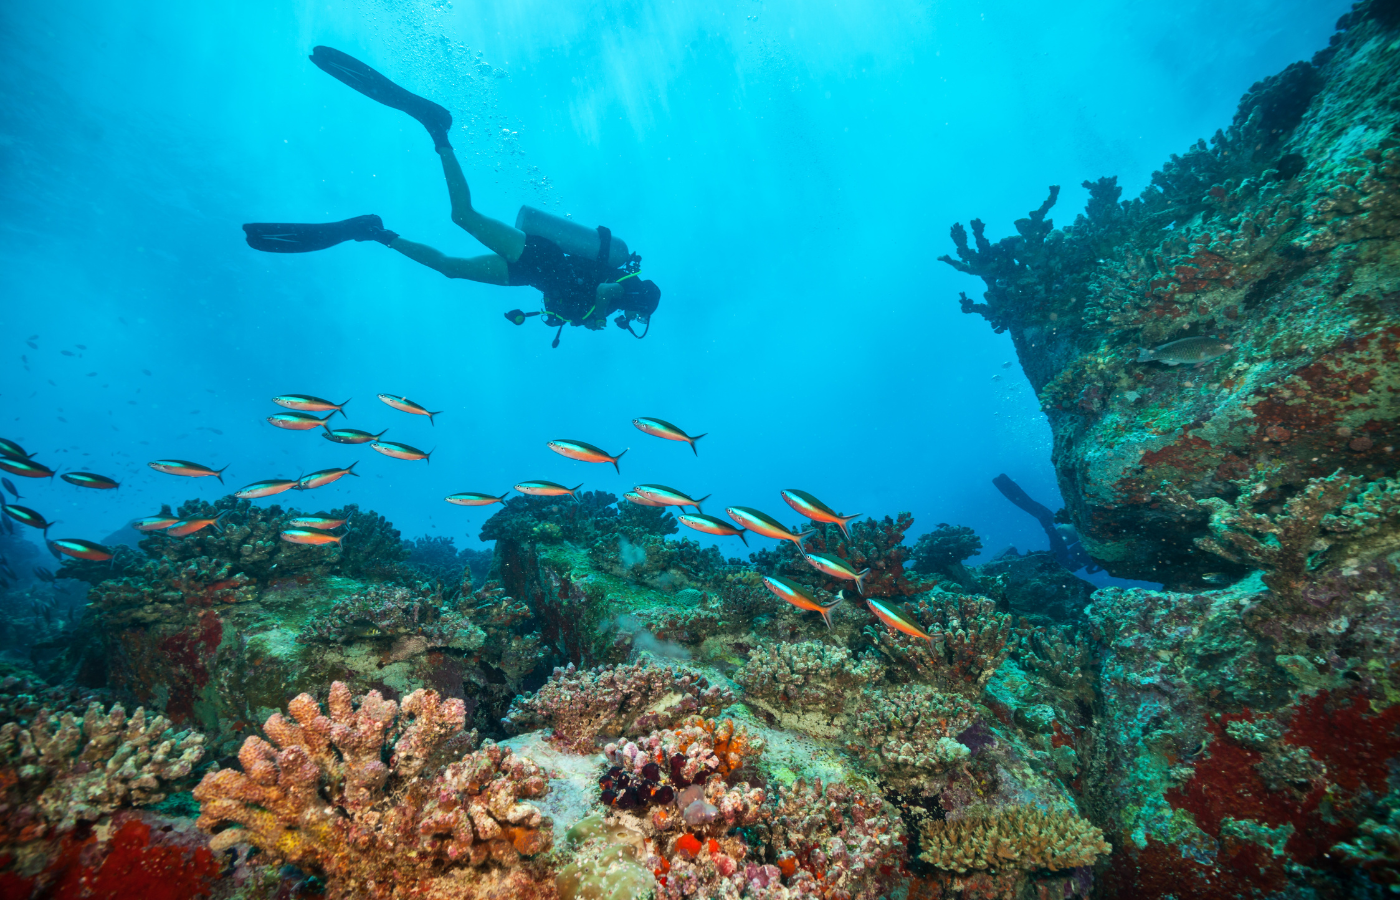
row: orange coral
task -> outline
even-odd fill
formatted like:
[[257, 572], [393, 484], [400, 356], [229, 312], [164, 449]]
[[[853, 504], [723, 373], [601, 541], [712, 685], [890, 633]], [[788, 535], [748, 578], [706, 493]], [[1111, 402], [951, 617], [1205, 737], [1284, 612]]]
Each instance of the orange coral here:
[[685, 754], [690, 746], [699, 741], [713, 750], [714, 755], [719, 761], [718, 774], [727, 777], [732, 771], [741, 768], [762, 750], [761, 741], [751, 737], [744, 727], [735, 725], [732, 719], [717, 720], [691, 716], [682, 721], [671, 734], [674, 738], [673, 751]]

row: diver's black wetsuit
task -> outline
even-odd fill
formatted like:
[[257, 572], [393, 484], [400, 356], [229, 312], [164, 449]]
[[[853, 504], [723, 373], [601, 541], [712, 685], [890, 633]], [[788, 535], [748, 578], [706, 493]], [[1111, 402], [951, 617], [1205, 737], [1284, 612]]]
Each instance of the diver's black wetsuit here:
[[527, 235], [524, 251], [516, 262], [508, 262], [509, 286], [532, 286], [543, 293], [546, 311], [551, 317], [547, 324], [556, 325], [565, 321], [596, 329], [605, 327], [608, 314], [622, 307], [601, 308], [597, 299], [597, 285], [617, 281], [623, 274], [623, 270], [581, 257], [568, 255], [554, 242], [539, 236]]

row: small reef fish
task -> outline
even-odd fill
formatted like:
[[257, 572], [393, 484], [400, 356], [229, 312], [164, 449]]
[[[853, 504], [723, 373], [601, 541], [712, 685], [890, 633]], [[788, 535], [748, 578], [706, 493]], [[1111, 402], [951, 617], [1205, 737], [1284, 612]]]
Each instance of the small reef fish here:
[[1184, 364], [1200, 365], [1217, 358], [1233, 349], [1232, 345], [1212, 337], [1199, 336], [1186, 338], [1170, 342], [1149, 350], [1145, 348], [1140, 349], [1139, 355], [1135, 361], [1139, 363], [1152, 362], [1160, 362], [1169, 366]]
[[660, 503], [646, 498], [634, 491], [628, 491], [624, 493], [624, 499], [628, 502], [638, 506], [649, 507], [663, 507], [667, 504]]
[[866, 598], [867, 604], [871, 610], [889, 629], [928, 641], [933, 651], [933, 637], [924, 629], [906, 612], [884, 600], [873, 598]]
[[0, 438], [0, 456], [22, 459], [28, 459], [30, 454], [24, 451], [22, 447], [16, 443], [7, 439]]
[[358, 429], [342, 429], [332, 430], [327, 424], [322, 438], [343, 444], [359, 444], [370, 443], [380, 438], [388, 429], [383, 430], [378, 434], [372, 434]]
[[632, 424], [637, 428], [647, 434], [669, 440], [687, 442], [691, 447], [694, 454], [698, 457], [698, 453], [695, 442], [704, 437], [707, 433], [691, 436], [673, 424], [657, 418], [649, 417], [640, 417], [632, 420]]
[[849, 540], [848, 521], [858, 518], [860, 514], [845, 516], [837, 513], [824, 503], [807, 492], [794, 489], [781, 490], [781, 496], [795, 511], [813, 521], [836, 524]]
[[183, 537], [197, 532], [211, 525], [216, 525], [218, 521], [228, 510], [225, 510], [212, 517], [205, 516], [182, 518], [166, 529], [164, 533], [176, 537]]
[[783, 600], [801, 609], [820, 613], [828, 628], [832, 628], [831, 611], [844, 600], [843, 593], [838, 593], [835, 599], [829, 605], [822, 605], [808, 589], [788, 579], [778, 576], [763, 576], [763, 582], [770, 591]]
[[[36, 578], [47, 583], [54, 583], [56, 579], [55, 574], [50, 570], [44, 567], [32, 566], [31, 570]], [[51, 553], [54, 553], [55, 557], [61, 559], [61, 554], [55, 553], [52, 547], [50, 548]]]
[[697, 512], [702, 512], [701, 505], [710, 495], [708, 494], [698, 499], [694, 499], [682, 492], [664, 485], [653, 484], [635, 485], [633, 491], [645, 498], [663, 506], [694, 506]]
[[223, 484], [222, 473], [228, 466], [218, 470], [214, 470], [200, 464], [188, 461], [170, 459], [172, 460], [160, 460], [148, 463], [149, 467], [159, 472], [189, 477], [202, 477], [215, 476]]
[[430, 464], [430, 458], [432, 451], [425, 452], [406, 444], [396, 442], [376, 441], [371, 446], [376, 451], [393, 458], [412, 461], [423, 460]]
[[625, 450], [615, 456], [611, 456], [596, 446], [580, 441], [562, 439], [547, 442], [547, 446], [556, 453], [575, 460], [595, 463], [610, 462], [615, 466], [615, 470], [620, 474], [620, 468], [617, 461], [629, 451]]
[[0, 478], [0, 484], [2, 484], [5, 489], [17, 499], [21, 499], [21, 496], [16, 489], [12, 482], [6, 478]]
[[62, 480], [74, 485], [88, 488], [106, 490], [119, 488], [119, 483], [112, 479], [98, 474], [86, 472], [69, 472], [61, 475]]
[[78, 539], [56, 539], [48, 542], [61, 553], [74, 558], [99, 562], [111, 560], [114, 556], [107, 548], [94, 542]]
[[802, 550], [802, 540], [814, 533], [811, 529], [795, 533], [791, 531], [775, 519], [755, 509], [742, 507], [730, 507], [725, 510], [732, 520], [751, 531], [770, 538], [781, 540], [791, 540]]
[[301, 529], [314, 529], [320, 531], [330, 531], [345, 525], [348, 520], [343, 518], [334, 518], [322, 516], [306, 516], [290, 519], [288, 524], [294, 528]]
[[864, 582], [871, 569], [866, 568], [858, 572], [843, 559], [832, 554], [810, 551], [804, 551], [803, 556], [814, 568], [830, 577], [854, 581], [860, 593], [864, 594]]
[[326, 533], [318, 530], [304, 529], [287, 529], [280, 533], [281, 540], [291, 543], [307, 545], [323, 545], [333, 543], [339, 545], [344, 537]]
[[295, 430], [304, 431], [324, 426], [328, 420], [334, 413], [329, 414], [323, 418], [307, 413], [284, 413], [267, 417], [267, 421], [276, 427], [288, 430]]
[[411, 414], [427, 416], [431, 425], [435, 424], [434, 417], [444, 411], [431, 412], [419, 404], [404, 397], [385, 393], [376, 395], [381, 401], [394, 408]]
[[156, 515], [136, 520], [131, 523], [136, 530], [143, 532], [149, 532], [167, 529], [181, 520], [177, 517], [168, 515]]
[[336, 411], [346, 418], [343, 407], [350, 401], [348, 400], [338, 404], [310, 395], [291, 394], [289, 395], [282, 395], [272, 398], [272, 402], [289, 409], [310, 412], [329, 412], [333, 415]]
[[12, 474], [33, 478], [52, 478], [56, 473], [48, 467], [29, 459], [0, 456], [0, 469]]
[[279, 494], [298, 486], [298, 480], [275, 479], [256, 482], [245, 487], [235, 492], [233, 496], [243, 499], [255, 499]]
[[485, 506], [504, 502], [509, 495], [508, 493], [498, 496], [474, 492], [462, 492], [447, 496], [445, 500], [450, 503], [461, 506]]
[[48, 521], [39, 513], [29, 508], [17, 505], [6, 504], [1, 507], [5, 515], [21, 523], [41, 530], [45, 533], [54, 523]]
[[352, 471], [357, 462], [353, 462], [350, 466], [343, 468], [330, 468], [314, 472], [301, 478], [297, 489], [304, 490], [319, 488], [330, 484], [347, 475], [359, 476]]
[[679, 521], [691, 528], [704, 533], [719, 536], [738, 536], [747, 548], [746, 529], [737, 528], [728, 523], [713, 517], [701, 514], [683, 514], [678, 517]]
[[571, 489], [559, 484], [548, 481], [540, 480], [536, 481], [526, 481], [515, 485], [514, 489], [520, 493], [535, 496], [561, 496], [565, 495], [574, 496], [583, 485], [581, 484]]

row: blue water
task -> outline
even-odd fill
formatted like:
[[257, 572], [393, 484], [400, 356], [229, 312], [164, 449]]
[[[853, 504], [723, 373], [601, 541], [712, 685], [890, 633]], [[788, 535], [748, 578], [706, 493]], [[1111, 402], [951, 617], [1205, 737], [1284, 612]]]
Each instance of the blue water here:
[[[916, 535], [944, 521], [974, 526], [991, 552], [1045, 548], [1038, 525], [999, 497], [989, 480], [1006, 471], [1046, 505], [1059, 506], [1047, 426], [1007, 338], [957, 308], [958, 291], [980, 296], [981, 284], [940, 263], [952, 222], [981, 216], [995, 240], [1060, 183], [1059, 224], [1083, 209], [1082, 180], [1115, 173], [1132, 197], [1170, 154], [1225, 125], [1249, 85], [1326, 44], [1342, 0], [1226, 3], [633, 2], [79, 3], [0, 6], [0, 431], [55, 468], [93, 470], [124, 482], [116, 493], [15, 478], [29, 505], [62, 522], [52, 536], [98, 539], [164, 504], [359, 460], [360, 474], [311, 494], [270, 498], [315, 511], [354, 502], [387, 515], [406, 535], [445, 534], [470, 547], [490, 510], [452, 508], [441, 498], [459, 490], [501, 493], [523, 479], [547, 479], [620, 493], [639, 482], [660, 481], [722, 505], [748, 504], [796, 523], [777, 491], [801, 487], [846, 513], [914, 512]], [[324, 221], [377, 212], [389, 228], [458, 256], [486, 252], [450, 221], [440, 165], [421, 126], [328, 78], [305, 59], [316, 43], [340, 48], [452, 110], [455, 142], [479, 210], [511, 222], [522, 202], [610, 228], [638, 252], [664, 294], [648, 338], [568, 328], [557, 351], [539, 320], [512, 327], [501, 312], [539, 306], [537, 291], [450, 281], [375, 243], [349, 243], [312, 255], [259, 254], [243, 244], [242, 221]], [[271, 427], [272, 395], [297, 392], [351, 401], [347, 424], [436, 452], [425, 466]], [[553, 438], [578, 438], [627, 455], [621, 469], [565, 460], [544, 447]], [[698, 454], [633, 429], [636, 415], [661, 416], [704, 438]], [[145, 463], [170, 456], [227, 468], [226, 485], [154, 473]], [[403, 394], [443, 413], [434, 426], [381, 404], [376, 392]], [[705, 539], [738, 556], [737, 538]]]

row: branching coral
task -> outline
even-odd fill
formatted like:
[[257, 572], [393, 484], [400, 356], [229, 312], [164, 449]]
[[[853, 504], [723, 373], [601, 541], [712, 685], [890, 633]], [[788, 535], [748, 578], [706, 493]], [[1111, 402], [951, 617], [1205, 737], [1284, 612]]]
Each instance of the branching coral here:
[[1110, 853], [1112, 848], [1103, 839], [1103, 832], [1087, 820], [1071, 812], [1060, 810], [1047, 812], [1032, 808], [1015, 808], [998, 813], [967, 817], [956, 821], [930, 820], [923, 823], [920, 859], [939, 869], [960, 873], [986, 869], [1046, 869], [1053, 871], [1092, 865], [1098, 857]]
[[911, 671], [912, 675], [945, 691], [962, 693], [971, 697], [978, 696], [999, 667], [1016, 648], [1018, 641], [1010, 615], [996, 611], [994, 602], [986, 598], [953, 594], [935, 589], [918, 599], [917, 618], [932, 637], [931, 643], [879, 626], [866, 627], [865, 633], [893, 662]]
[[310, 620], [296, 638], [303, 643], [342, 643], [370, 638], [418, 642], [424, 649], [443, 647], [464, 650], [477, 650], [485, 644], [487, 634], [466, 615], [442, 607], [440, 598], [423, 595], [401, 586], [373, 586], [333, 604], [330, 609]]
[[975, 583], [963, 563], [969, 558], [978, 554], [982, 548], [981, 540], [972, 528], [940, 523], [936, 530], [920, 536], [912, 551], [913, 569], [920, 573], [942, 575], [966, 587], [972, 587]]
[[669, 726], [690, 715], [713, 715], [735, 700], [731, 692], [709, 684], [706, 678], [683, 668], [661, 666], [647, 660], [635, 664], [601, 667], [591, 671], [579, 671], [571, 664], [566, 668], [557, 668], [541, 690], [515, 699], [503, 723], [516, 732], [548, 725], [553, 731], [553, 740], [574, 752], [592, 752], [598, 735], [618, 735]]
[[252, 579], [237, 571], [233, 562], [205, 557], [177, 560], [159, 558], [146, 561], [133, 572], [122, 577], [101, 582], [90, 590], [89, 599], [105, 623], [111, 625], [148, 624], [178, 620], [185, 614], [187, 607], [207, 607], [250, 600], [257, 593]]
[[7, 720], [0, 730], [0, 844], [27, 841], [70, 830], [79, 822], [93, 823], [120, 807], [160, 802], [172, 783], [189, 775], [204, 753], [204, 735], [191, 731], [173, 732], [167, 719], [158, 715], [148, 719], [140, 707], [129, 718], [119, 704], [107, 710], [93, 702], [79, 719], [69, 712], [59, 714], [42, 707], [27, 724]]
[[1085, 633], [1067, 626], [1044, 628], [1030, 628], [1020, 642], [1019, 662], [1028, 670], [1066, 693], [1068, 697], [1088, 703], [1093, 703], [1095, 676], [1093, 669], [1091, 643]]
[[[871, 569], [864, 581], [866, 594], [873, 596], [910, 596], [922, 589], [923, 580], [903, 567], [910, 550], [902, 544], [906, 533], [914, 524], [911, 513], [901, 512], [896, 519], [886, 516], [880, 520], [869, 518], [849, 525], [849, 539], [833, 524], [811, 522], [815, 533], [804, 542], [807, 550], [837, 555], [856, 571]], [[838, 589], [852, 587], [850, 581], [841, 581], [820, 573], [802, 557], [793, 542], [783, 542], [778, 548], [756, 552], [750, 556], [760, 570], [789, 577], [805, 585], [823, 588], [834, 594]]]
[[526, 800], [544, 795], [548, 784], [535, 764], [489, 742], [483, 748], [448, 763], [475, 737], [462, 732], [465, 712], [462, 700], [442, 700], [433, 691], [415, 690], [400, 706], [372, 690], [357, 707], [346, 684], [333, 683], [325, 716], [314, 698], [303, 693], [289, 704], [290, 720], [274, 713], [263, 728], [276, 747], [259, 737], [248, 737], [238, 756], [244, 771], [226, 769], [208, 774], [194, 792], [201, 805], [200, 828], [216, 832], [210, 847], [216, 851], [249, 842], [271, 858], [323, 874], [330, 898], [402, 898], [422, 896], [462, 896], [474, 877], [463, 870], [494, 865], [509, 867], [551, 848], [553, 824]]
[[877, 794], [866, 794], [839, 783], [824, 786], [819, 778], [810, 783], [800, 779], [788, 787], [779, 788], [774, 799], [771, 838], [777, 870], [788, 877], [788, 890], [797, 896], [838, 900], [871, 900], [891, 894], [889, 880], [903, 855], [903, 829], [897, 811]]
[[971, 751], [956, 738], [976, 721], [976, 712], [968, 701], [958, 695], [941, 693], [927, 686], [915, 684], [872, 688], [862, 690], [846, 744], [848, 749], [863, 760], [883, 778], [896, 782], [915, 781], [940, 774], [950, 766], [968, 758]]
[[841, 711], [850, 692], [883, 676], [884, 668], [877, 660], [869, 658], [855, 660], [846, 648], [815, 640], [798, 643], [767, 643], [755, 649], [744, 666], [733, 677], [744, 689], [746, 698], [770, 702], [778, 706], [820, 711], [833, 715]]

